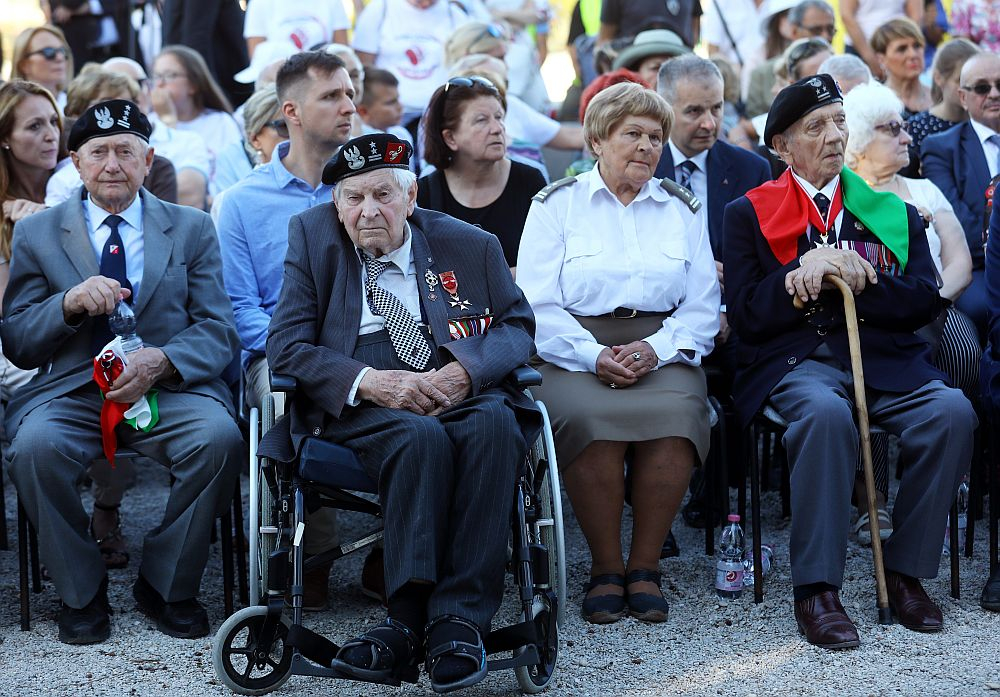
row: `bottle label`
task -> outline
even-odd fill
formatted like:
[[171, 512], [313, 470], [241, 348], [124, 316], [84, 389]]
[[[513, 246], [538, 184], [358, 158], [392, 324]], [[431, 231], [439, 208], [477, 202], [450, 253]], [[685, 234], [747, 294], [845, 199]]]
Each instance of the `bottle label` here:
[[716, 580], [715, 585], [718, 590], [736, 592], [743, 590], [743, 566], [741, 562], [734, 564], [720, 562], [717, 566]]

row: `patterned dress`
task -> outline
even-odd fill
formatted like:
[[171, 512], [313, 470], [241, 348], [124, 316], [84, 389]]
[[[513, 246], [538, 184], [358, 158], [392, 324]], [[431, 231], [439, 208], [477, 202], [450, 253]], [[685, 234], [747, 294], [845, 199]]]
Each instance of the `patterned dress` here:
[[952, 33], [956, 36], [966, 36], [984, 50], [996, 53], [1000, 52], [1000, 4], [994, 0], [953, 0], [951, 13]]
[[920, 147], [924, 138], [928, 136], [948, 129], [956, 124], [933, 115], [928, 111], [923, 111], [908, 117], [906, 121], [906, 128], [913, 141], [909, 146], [910, 160], [908, 165], [900, 171], [901, 175], [912, 178], [922, 178], [920, 171]]

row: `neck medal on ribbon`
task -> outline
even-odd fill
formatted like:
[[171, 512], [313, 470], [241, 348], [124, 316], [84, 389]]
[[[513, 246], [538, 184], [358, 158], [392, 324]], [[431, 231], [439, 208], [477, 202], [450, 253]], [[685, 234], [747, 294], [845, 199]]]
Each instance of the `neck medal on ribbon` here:
[[443, 289], [452, 297], [449, 303], [451, 307], [457, 307], [463, 311], [469, 309], [470, 301], [460, 299], [458, 295], [458, 282], [456, 277], [454, 271], [447, 271], [439, 274], [439, 278]]

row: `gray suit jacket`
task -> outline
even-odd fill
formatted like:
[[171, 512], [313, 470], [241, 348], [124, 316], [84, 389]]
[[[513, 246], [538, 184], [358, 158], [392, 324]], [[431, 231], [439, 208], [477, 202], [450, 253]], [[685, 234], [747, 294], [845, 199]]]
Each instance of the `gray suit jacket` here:
[[[157, 387], [161, 389], [195, 392], [215, 398], [232, 411], [230, 392], [219, 376], [232, 359], [239, 347], [231, 306], [223, 286], [219, 245], [210, 217], [201, 211], [160, 201], [143, 189], [139, 191], [143, 202], [144, 271], [136, 306], [137, 330], [146, 345], [160, 347], [178, 370], [179, 377]], [[7, 435], [12, 438], [23, 417], [37, 406], [71, 392], [92, 381], [91, 335], [95, 321], [87, 316], [77, 324], [66, 324], [62, 310], [63, 295], [72, 287], [99, 273], [99, 264], [91, 244], [80, 198], [75, 196], [59, 205], [24, 219], [15, 225], [9, 283], [3, 300], [3, 319], [0, 328], [4, 354], [19, 368], [39, 368], [39, 373], [13, 396], [6, 415]]]
[[[260, 454], [286, 461], [291, 459], [305, 436], [322, 432], [329, 420], [339, 418], [357, 374], [366, 366], [353, 358], [360, 326], [362, 297], [361, 264], [354, 246], [338, 220], [333, 203], [319, 205], [291, 218], [281, 297], [271, 321], [266, 353], [273, 372], [295, 376], [300, 389], [290, 417], [271, 430], [261, 445]], [[417, 208], [408, 220], [412, 235], [412, 249], [422, 307], [441, 364], [457, 359], [471, 376], [471, 395], [502, 385], [504, 378], [516, 367], [527, 362], [534, 353], [534, 317], [529, 305], [512, 279], [497, 237], [442, 213]], [[451, 340], [448, 320], [488, 313], [494, 317], [486, 334]], [[425, 278], [428, 271], [437, 274], [453, 270], [459, 285], [457, 296], [472, 303], [466, 310], [450, 306], [448, 294], [438, 285], [433, 300]], [[533, 405], [521, 392], [510, 390], [513, 404], [531, 410]]]

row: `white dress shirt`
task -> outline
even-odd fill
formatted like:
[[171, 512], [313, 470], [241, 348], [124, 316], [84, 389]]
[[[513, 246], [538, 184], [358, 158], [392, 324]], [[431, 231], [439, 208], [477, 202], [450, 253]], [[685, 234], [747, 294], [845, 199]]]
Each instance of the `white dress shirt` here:
[[707, 175], [707, 166], [708, 150], [703, 151], [690, 158], [684, 155], [676, 146], [671, 139], [667, 141], [673, 158], [675, 175], [674, 180], [678, 181], [679, 175], [679, 165], [689, 159], [698, 168], [691, 174], [690, 189], [703, 204], [697, 215], [707, 218], [707, 213], [710, 193], [708, 188]]
[[982, 146], [988, 167], [991, 179], [998, 174], [998, 156], [1000, 156], [1000, 148], [988, 139], [998, 133], [989, 127], [974, 120], [970, 119], [971, 124]]
[[[813, 207], [818, 211], [815, 203], [814, 198], [817, 193], [823, 193], [832, 204], [839, 184], [839, 174], [832, 179], [820, 190], [816, 189], [813, 185], [798, 175], [792, 170], [792, 175], [809, 197], [812, 202]], [[843, 206], [834, 221], [834, 228], [838, 242], [841, 228], [843, 220], [844, 210]], [[809, 233], [808, 227], [803, 233]]]
[[[606, 186], [597, 167], [577, 177], [577, 183], [553, 191], [544, 203], [532, 202], [519, 247], [517, 281], [535, 312], [537, 352], [545, 360], [567, 370], [595, 372], [597, 358], [604, 347], [573, 316], [596, 316], [612, 312], [617, 306], [656, 313], [677, 309], [652, 336], [642, 338], [653, 348], [659, 360], [657, 367], [674, 362], [696, 365], [712, 350], [719, 327], [720, 292], [708, 235], [699, 218], [651, 179], [627, 207]], [[681, 350], [693, 351], [691, 359]]]
[[[144, 250], [142, 228], [143, 209], [141, 196], [136, 195], [130, 207], [118, 214], [124, 221], [117, 227], [124, 246], [126, 265], [126, 275], [132, 287], [132, 305], [134, 306], [139, 294], [144, 266]], [[83, 202], [84, 213], [88, 228], [89, 238], [95, 253], [98, 265], [100, 266], [103, 249], [111, 233], [111, 229], [104, 221], [111, 214], [94, 203], [88, 194]]]
[[[402, 245], [394, 251], [382, 256], [378, 260], [389, 264], [376, 280], [378, 286], [397, 297], [418, 325], [422, 322], [418, 281], [412, 254], [412, 236], [408, 222], [404, 224], [404, 240]], [[368, 305], [366, 286], [367, 270], [362, 264], [360, 281], [361, 287], [361, 313], [359, 336], [374, 333], [383, 329], [385, 324], [385, 318], [372, 312]], [[359, 372], [348, 395], [347, 406], [357, 406], [360, 402], [355, 395], [365, 374], [373, 368], [367, 367]]]

